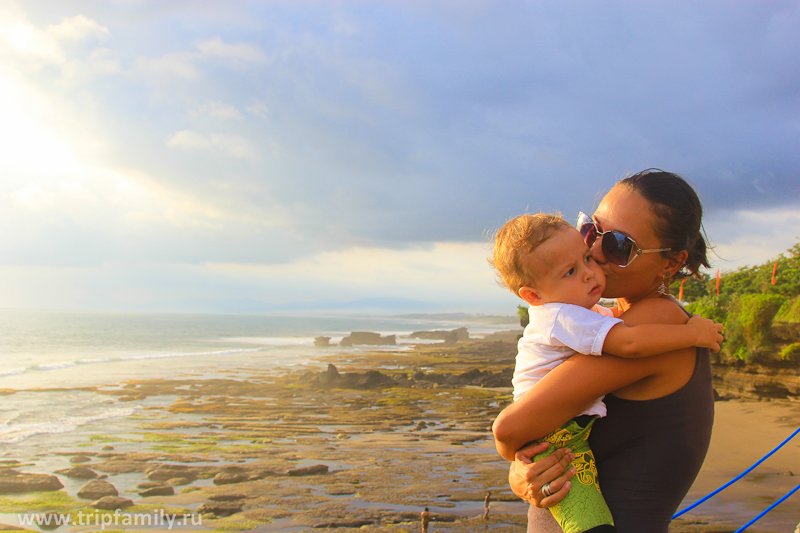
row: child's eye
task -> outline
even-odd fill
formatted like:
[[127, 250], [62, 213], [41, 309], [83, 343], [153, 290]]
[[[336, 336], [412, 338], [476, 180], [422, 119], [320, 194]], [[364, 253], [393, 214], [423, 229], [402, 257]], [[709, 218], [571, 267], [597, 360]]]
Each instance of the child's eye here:
[[568, 277], [572, 276], [575, 272], [575, 268], [572, 268], [568, 271], [567, 271], [564, 277]]
[[587, 255], [584, 260], [585, 263], [591, 262], [593, 259], [594, 258], [590, 255]]

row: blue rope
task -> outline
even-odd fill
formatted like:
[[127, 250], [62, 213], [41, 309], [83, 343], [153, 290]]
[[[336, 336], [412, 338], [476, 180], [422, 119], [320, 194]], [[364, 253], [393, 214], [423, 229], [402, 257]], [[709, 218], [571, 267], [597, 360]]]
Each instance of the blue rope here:
[[701, 504], [720, 492], [740, 479], [751, 471], [772, 455], [799, 433], [800, 433], [800, 428], [798, 428], [786, 439], [775, 448], [750, 467], [730, 481], [685, 509], [673, 515], [672, 520], [680, 516]]
[[762, 512], [742, 527], [734, 533], [740, 533], [743, 531], [762, 517], [797, 491], [800, 489], [800, 484], [793, 489], [788, 493], [775, 502]]

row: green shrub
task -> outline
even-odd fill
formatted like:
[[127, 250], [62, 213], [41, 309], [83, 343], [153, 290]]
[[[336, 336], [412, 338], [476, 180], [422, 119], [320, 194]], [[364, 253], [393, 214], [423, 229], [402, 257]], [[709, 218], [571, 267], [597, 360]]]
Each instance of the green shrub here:
[[[746, 346], [742, 325], [740, 320], [741, 308], [741, 297], [735, 295], [724, 297], [725, 302], [720, 312], [724, 317], [722, 321], [724, 328], [723, 334], [725, 339], [720, 356], [720, 360], [728, 362], [744, 361], [750, 359]], [[719, 322], [720, 320], [713, 318]]]
[[[684, 284], [684, 301], [689, 302], [695, 302], [701, 298], [709, 295], [707, 284], [710, 277], [708, 274], [702, 273], [699, 274], [700, 278], [690, 277], [686, 278]], [[680, 294], [681, 279], [673, 279], [670, 285], [670, 293], [677, 298]]]
[[741, 312], [739, 318], [743, 328], [743, 333], [749, 348], [755, 351], [768, 347], [770, 340], [770, 328], [774, 316], [787, 299], [784, 295], [773, 294], [751, 294], [741, 297]]
[[744, 361], [752, 362], [763, 358], [771, 346], [771, 324], [778, 310], [788, 300], [783, 296], [776, 294], [744, 294], [746, 295], [716, 296], [704, 298], [689, 308], [692, 312], [724, 323], [725, 342], [719, 359], [726, 362]]
[[731, 297], [726, 295], [708, 295], [700, 298], [687, 306], [687, 310], [693, 314], [698, 314], [705, 318], [711, 319], [717, 322], [724, 323], [728, 312], [727, 305]]
[[529, 323], [529, 308], [521, 305], [518, 305], [517, 311], [520, 320], [520, 324], [524, 329]]
[[790, 300], [785, 301], [776, 314], [773, 321], [789, 322], [793, 322], [795, 323], [800, 322], [800, 295]]
[[[716, 275], [702, 275], [702, 280], [687, 280], [684, 286], [685, 300], [693, 302], [686, 308], [691, 312], [725, 324], [725, 342], [718, 357], [722, 363], [738, 364], [744, 361], [750, 362], [768, 357], [794, 358], [800, 363], [800, 355], [793, 355], [795, 349], [790, 346], [781, 351], [773, 343], [771, 333], [773, 322], [800, 323], [800, 241], [785, 253], [760, 265], [740, 268], [731, 272], [722, 272], [720, 294], [716, 295]], [[671, 292], [678, 295], [679, 281], [671, 284]], [[775, 285], [771, 284], [775, 270]]]
[[724, 333], [726, 340], [724, 353], [730, 360], [742, 360], [750, 362], [763, 358], [764, 354], [771, 346], [771, 327], [772, 321], [778, 310], [787, 301], [786, 297], [776, 294], [746, 294], [742, 296], [732, 296], [726, 307], [727, 315], [724, 323], [725, 329]]

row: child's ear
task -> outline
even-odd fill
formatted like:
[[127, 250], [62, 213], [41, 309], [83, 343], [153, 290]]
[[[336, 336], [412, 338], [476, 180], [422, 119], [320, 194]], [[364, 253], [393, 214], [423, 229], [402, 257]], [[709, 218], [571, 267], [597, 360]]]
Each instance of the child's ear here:
[[539, 296], [532, 287], [524, 286], [519, 289], [518, 293], [521, 298], [529, 304], [534, 306], [542, 304], [541, 300]]

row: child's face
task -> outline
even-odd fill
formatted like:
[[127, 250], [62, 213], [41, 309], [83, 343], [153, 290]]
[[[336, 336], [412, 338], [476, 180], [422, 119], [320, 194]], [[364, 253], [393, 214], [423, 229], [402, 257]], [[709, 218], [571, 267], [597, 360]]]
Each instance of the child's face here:
[[598, 302], [605, 287], [605, 275], [591, 256], [591, 252], [576, 229], [566, 227], [559, 230], [549, 239], [540, 245], [535, 252], [536, 267], [541, 273], [537, 279], [533, 288], [543, 303], [567, 303], [589, 308]]

